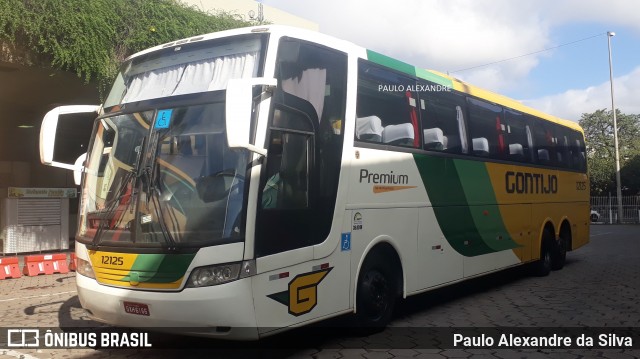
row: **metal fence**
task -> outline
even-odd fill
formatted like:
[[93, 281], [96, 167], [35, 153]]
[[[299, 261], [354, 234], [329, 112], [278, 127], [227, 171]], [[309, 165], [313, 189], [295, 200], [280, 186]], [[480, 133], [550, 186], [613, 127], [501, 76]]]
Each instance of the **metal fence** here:
[[[591, 207], [591, 222], [596, 223], [603, 223], [608, 224], [617, 223], [618, 215], [618, 204], [616, 196], [593, 196], [590, 201]], [[622, 203], [623, 211], [621, 219], [623, 223], [640, 223], [640, 196], [622, 196]]]

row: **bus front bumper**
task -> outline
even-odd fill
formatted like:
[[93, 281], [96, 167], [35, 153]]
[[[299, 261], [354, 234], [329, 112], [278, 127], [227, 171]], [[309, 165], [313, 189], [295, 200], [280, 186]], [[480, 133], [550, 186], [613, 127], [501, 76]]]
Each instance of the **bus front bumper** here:
[[[148, 328], [153, 330], [226, 339], [236, 339], [253, 340], [259, 338], [256, 322], [251, 286], [251, 277], [216, 286], [196, 288], [186, 288], [179, 292], [166, 292], [133, 290], [100, 285], [94, 280], [76, 273], [77, 289], [82, 307], [89, 312], [91, 319], [111, 325], [136, 328]], [[132, 305], [142, 309], [133, 310], [139, 314], [126, 313], [125, 308], [125, 301], [130, 309]]]

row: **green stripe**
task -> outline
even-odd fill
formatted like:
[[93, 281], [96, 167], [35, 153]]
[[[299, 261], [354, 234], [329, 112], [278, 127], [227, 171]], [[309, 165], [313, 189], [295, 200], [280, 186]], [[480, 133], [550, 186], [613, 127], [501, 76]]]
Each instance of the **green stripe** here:
[[[160, 283], [171, 283], [176, 281], [183, 277], [188, 267], [196, 254], [139, 254], [132, 266], [130, 273], [136, 273], [139, 277], [139, 282]], [[131, 274], [124, 277], [122, 281], [130, 281]]]
[[380, 65], [388, 67], [407, 74], [411, 76], [421, 78], [453, 89], [453, 84], [452, 80], [446, 78], [433, 73], [424, 69], [418, 68], [403, 62], [371, 50], [367, 50], [367, 59], [370, 61]]
[[420, 68], [416, 68], [416, 75], [420, 78], [445, 86], [451, 89], [453, 89], [453, 81], [447, 78], [438, 75], [426, 70]]
[[433, 156], [414, 154], [414, 158], [433, 207], [436, 218], [443, 234], [451, 246], [459, 253], [465, 256], [476, 256], [494, 251], [485, 244], [477, 230], [459, 177], [453, 159]]
[[516, 243], [509, 237], [501, 217], [492, 186], [485, 164], [481, 162], [418, 154], [414, 154], [414, 159], [431, 202], [438, 223], [445, 238], [456, 251], [465, 256], [475, 256], [518, 247]]
[[377, 64], [388, 67], [415, 77], [416, 76], [415, 67], [403, 62], [373, 51], [367, 49], [367, 59]]
[[511, 239], [502, 219], [495, 194], [489, 174], [485, 163], [478, 161], [455, 160], [455, 164], [472, 216], [473, 220], [484, 243], [495, 251], [517, 248], [519, 245]]

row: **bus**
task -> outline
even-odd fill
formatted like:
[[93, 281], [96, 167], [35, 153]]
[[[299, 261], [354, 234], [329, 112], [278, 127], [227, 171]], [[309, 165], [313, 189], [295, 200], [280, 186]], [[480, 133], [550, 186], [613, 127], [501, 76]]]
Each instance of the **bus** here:
[[[77, 261], [77, 292], [83, 308], [97, 321], [116, 326], [174, 328], [196, 335], [233, 339], [257, 339], [291, 328], [350, 313], [363, 328], [381, 328], [388, 324], [398, 299], [526, 263], [541, 277], [563, 267], [567, 253], [588, 243], [589, 234], [589, 191], [583, 130], [574, 122], [559, 119], [435, 71], [424, 70], [342, 40], [310, 31], [275, 25], [236, 29], [174, 41], [137, 53], [126, 60], [102, 106], [63, 106], [50, 111], [42, 121], [40, 154], [42, 163], [81, 171], [82, 179], [75, 250]], [[76, 164], [57, 161], [65, 142], [59, 129], [68, 114], [83, 114], [95, 117], [87, 151]]]

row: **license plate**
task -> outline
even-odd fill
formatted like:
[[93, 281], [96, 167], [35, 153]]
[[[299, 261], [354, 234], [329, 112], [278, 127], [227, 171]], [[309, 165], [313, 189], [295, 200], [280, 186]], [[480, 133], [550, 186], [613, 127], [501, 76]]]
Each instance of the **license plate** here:
[[150, 315], [149, 308], [147, 304], [133, 302], [129, 302], [125, 301], [124, 303], [123, 301], [125, 312], [130, 314], [148, 316]]

